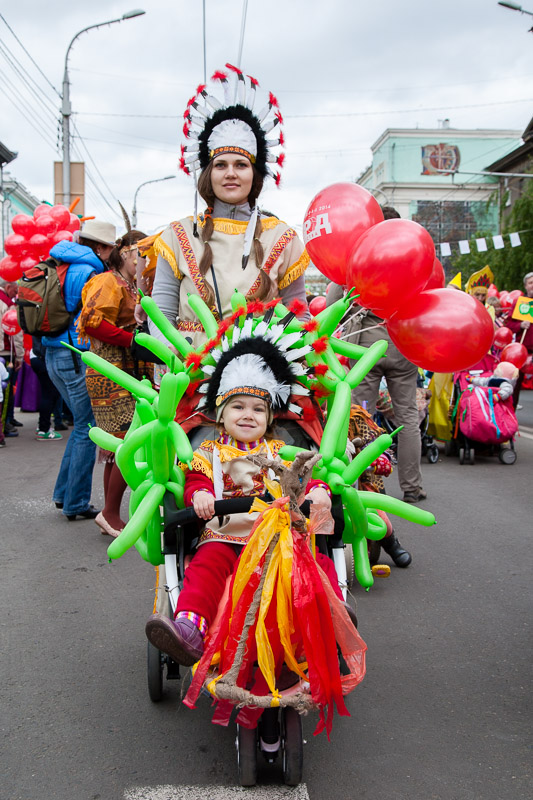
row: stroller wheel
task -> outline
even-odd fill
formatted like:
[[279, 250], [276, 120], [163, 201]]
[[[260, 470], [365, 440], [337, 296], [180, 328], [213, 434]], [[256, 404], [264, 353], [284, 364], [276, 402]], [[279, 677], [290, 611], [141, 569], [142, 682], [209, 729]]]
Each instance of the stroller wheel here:
[[296, 710], [290, 707], [284, 707], [281, 714], [282, 725], [283, 774], [285, 785], [296, 786], [301, 782], [303, 769], [303, 740], [301, 716]]
[[344, 549], [344, 553], [346, 565], [347, 579], [347, 585], [350, 590], [353, 585], [355, 576], [354, 569], [354, 557], [352, 544], [347, 543]]
[[155, 647], [149, 642], [147, 642], [147, 668], [148, 690], [151, 701], [155, 703], [161, 701], [163, 694], [163, 661], [164, 657], [160, 650]]
[[469, 452], [469, 463], [472, 465], [474, 465], [475, 461], [475, 451], [472, 447]]
[[462, 466], [465, 462], [465, 450], [462, 446], [459, 450], [459, 462]]
[[426, 457], [430, 464], [434, 464], [438, 462], [439, 458], [439, 451], [436, 445], [431, 445], [428, 449]]
[[515, 450], [508, 448], [502, 448], [498, 455], [499, 459], [502, 464], [510, 465], [516, 463], [517, 455]]
[[252, 786], [256, 785], [257, 777], [257, 727], [252, 730], [237, 725], [237, 741], [236, 739], [239, 782], [241, 786]]

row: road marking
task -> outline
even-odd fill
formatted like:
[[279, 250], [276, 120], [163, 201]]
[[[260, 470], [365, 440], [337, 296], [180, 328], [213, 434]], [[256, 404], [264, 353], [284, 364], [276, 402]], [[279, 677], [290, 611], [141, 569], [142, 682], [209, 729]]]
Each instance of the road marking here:
[[306, 785], [302, 783], [298, 787], [278, 786], [267, 786], [245, 787], [238, 786], [232, 787], [194, 786], [178, 786], [164, 785], [153, 787], [140, 787], [126, 790], [124, 794], [124, 800], [233, 800], [242, 799], [243, 795], [254, 800], [302, 800], [310, 800]]
[[533, 440], [533, 431], [530, 433], [529, 431], [527, 432], [526, 433], [522, 427], [519, 431], [519, 436], [528, 439]]
[[527, 426], [520, 424], [519, 425], [519, 430], [522, 434], [522, 432], [526, 432], [530, 434], [533, 434], [533, 427]]

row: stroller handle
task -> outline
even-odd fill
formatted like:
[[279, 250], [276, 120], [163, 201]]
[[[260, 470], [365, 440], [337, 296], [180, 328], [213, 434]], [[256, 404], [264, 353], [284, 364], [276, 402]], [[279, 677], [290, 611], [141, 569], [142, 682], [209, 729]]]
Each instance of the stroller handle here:
[[[245, 513], [249, 511], [256, 497], [241, 497], [215, 501], [215, 512], [214, 516], [226, 516], [238, 513]], [[172, 521], [173, 525], [184, 525], [198, 521], [199, 522], [204, 522], [196, 513], [192, 507], [188, 507], [173, 514]], [[310, 509], [310, 501], [305, 500], [300, 507], [303, 514], [308, 516]]]

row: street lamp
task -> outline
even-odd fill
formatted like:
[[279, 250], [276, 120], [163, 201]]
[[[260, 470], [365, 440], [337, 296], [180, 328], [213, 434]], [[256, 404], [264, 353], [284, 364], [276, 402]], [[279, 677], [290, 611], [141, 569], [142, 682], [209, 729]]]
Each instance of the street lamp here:
[[[533, 12], [526, 10], [524, 10], [521, 6], [517, 4], [512, 2], [508, 2], [507, 0], [498, 0], [498, 4], [511, 10], [518, 11], [523, 14], [533, 16]], [[531, 33], [533, 30], [533, 28], [530, 29]]]
[[134, 197], [132, 212], [132, 220], [131, 220], [133, 228], [135, 228], [137, 223], [137, 196], [140, 189], [144, 186], [148, 184], [174, 179], [177, 176], [173, 175], [170, 175], [162, 178], [149, 180], [142, 183], [138, 186], [135, 192]]
[[63, 143], [63, 204], [70, 205], [70, 118], [72, 111], [70, 100], [70, 85], [68, 73], [68, 59], [70, 51], [76, 39], [82, 34], [87, 31], [116, 23], [142, 15], [146, 13], [144, 10], [137, 9], [124, 13], [120, 18], [110, 20], [102, 23], [91, 25], [79, 31], [72, 39], [66, 51], [62, 92], [62, 105], [61, 109], [62, 119]]

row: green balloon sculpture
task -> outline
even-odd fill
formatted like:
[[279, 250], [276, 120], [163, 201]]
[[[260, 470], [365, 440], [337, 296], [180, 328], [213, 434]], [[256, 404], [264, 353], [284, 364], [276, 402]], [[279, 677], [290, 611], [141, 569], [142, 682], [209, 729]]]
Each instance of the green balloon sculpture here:
[[[177, 407], [191, 381], [204, 379], [203, 367], [214, 365], [212, 350], [220, 345], [221, 334], [217, 320], [200, 296], [189, 295], [188, 301], [209, 339], [208, 344], [195, 350], [164, 316], [150, 296], [143, 296], [141, 306], [179, 356], [154, 337], [138, 333], [135, 339], [164, 362], [169, 371], [163, 375], [158, 393], [146, 378], [139, 381], [92, 352], [76, 350], [86, 364], [128, 390], [136, 399], [135, 414], [123, 441], [94, 426], [90, 431], [90, 439], [103, 448], [115, 452], [116, 462], [131, 490], [129, 522], [108, 548], [109, 560], [119, 559], [133, 544], [144, 559], [155, 566], [164, 563], [161, 542], [163, 520], [161, 506], [165, 493], [171, 492], [179, 509], [183, 507], [184, 474], [175, 460], [190, 465], [193, 453], [189, 440], [175, 418]], [[378, 341], [366, 348], [336, 339], [332, 335], [352, 301], [352, 293], [328, 307], [307, 324], [299, 321], [296, 315], [278, 301], [268, 313], [262, 303], [249, 303], [242, 294], [235, 292], [232, 301], [233, 314], [223, 332], [229, 343], [248, 318], [254, 331], [260, 325], [261, 336], [284, 319], [284, 332], [295, 334], [288, 350], [298, 349], [314, 372], [314, 379], [301, 378], [301, 382], [327, 399], [327, 420], [319, 449], [322, 459], [314, 469], [313, 477], [326, 481], [334, 495], [340, 495], [345, 511], [344, 541], [353, 547], [356, 579], [366, 590], [373, 585], [373, 577], [369, 563], [367, 539], [378, 540], [385, 536], [386, 526], [377, 511], [391, 513], [427, 527], [436, 523], [433, 514], [386, 495], [355, 489], [360, 475], [391, 445], [393, 435], [383, 434], [365, 448], [350, 462], [346, 454], [352, 391], [386, 352], [387, 341]], [[301, 449], [285, 445], [279, 453], [284, 460], [292, 460]], [[357, 362], [347, 374], [337, 355], [347, 356]]]

